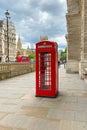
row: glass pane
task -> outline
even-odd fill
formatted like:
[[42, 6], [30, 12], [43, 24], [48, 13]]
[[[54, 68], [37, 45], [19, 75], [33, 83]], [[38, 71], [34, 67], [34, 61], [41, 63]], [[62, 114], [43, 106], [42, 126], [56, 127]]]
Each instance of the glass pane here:
[[51, 53], [39, 53], [39, 88], [43, 90], [50, 90], [51, 88]]

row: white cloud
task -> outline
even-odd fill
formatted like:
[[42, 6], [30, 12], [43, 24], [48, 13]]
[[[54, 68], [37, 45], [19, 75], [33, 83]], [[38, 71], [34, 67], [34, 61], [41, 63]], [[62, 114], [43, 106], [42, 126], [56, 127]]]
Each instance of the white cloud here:
[[50, 40], [58, 42], [60, 44], [65, 44], [66, 42], [65, 38], [66, 30], [66, 21], [65, 17], [66, 11], [66, 0], [55, 0], [57, 1], [51, 0], [40, 0], [42, 1], [36, 0], [7, 0], [0, 0], [0, 8], [1, 14], [0, 18], [4, 17], [2, 18], [4, 19], [5, 17], [4, 12], [8, 9], [10, 13], [11, 17], [10, 21], [11, 21], [15, 24], [17, 36], [17, 39], [19, 34], [20, 34], [22, 43], [23, 43], [24, 48], [26, 45], [26, 48], [29, 42], [31, 45], [31, 46], [40, 40], [40, 35], [47, 35], [49, 39]]
[[66, 40], [64, 35], [60, 35], [62, 36], [57, 36], [53, 38], [51, 38], [51, 40], [57, 42], [59, 44], [67, 45], [66, 44]]
[[65, 3], [67, 1], [65, 0], [59, 0], [60, 2], [61, 3]]
[[40, 19], [41, 24], [42, 23], [45, 23], [48, 18], [48, 13], [46, 12], [41, 12], [39, 13], [40, 17], [39, 15]]
[[29, 46], [30, 50], [32, 47], [31, 43], [26, 43], [24, 44], [23, 44], [22, 48], [25, 49], [27, 49]]

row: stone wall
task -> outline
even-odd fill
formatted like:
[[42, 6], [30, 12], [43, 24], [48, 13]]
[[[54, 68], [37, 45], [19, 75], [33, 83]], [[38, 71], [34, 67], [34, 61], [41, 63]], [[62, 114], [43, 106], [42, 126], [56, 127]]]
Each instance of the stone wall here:
[[79, 72], [78, 66], [79, 68], [80, 54], [81, 38], [81, 20], [80, 9], [79, 0], [67, 0], [67, 7], [68, 11], [66, 15], [67, 25], [67, 33], [68, 31], [67, 38], [67, 45], [68, 45], [67, 49], [68, 53], [67, 58], [67, 62], [66, 71], [69, 73]]
[[82, 15], [83, 14], [82, 18], [83, 20], [82, 24], [83, 22], [82, 27], [83, 34], [82, 39], [83, 39], [82, 43], [83, 47], [82, 45], [83, 51], [82, 49], [83, 53], [83, 59], [86, 60], [87, 60], [87, 0], [84, 0], [83, 3], [82, 13], [83, 11]]
[[79, 13], [80, 9], [79, 2], [79, 0], [66, 0], [67, 2], [67, 9], [68, 13], [73, 14]]
[[84, 77], [84, 70], [86, 70], [87, 66], [87, 0], [67, 0], [67, 7], [68, 13], [66, 14], [67, 26], [67, 30], [68, 34], [66, 35], [67, 45], [68, 45], [67, 49], [68, 47], [67, 51], [68, 49], [67, 58], [67, 64], [66, 71], [69, 72], [77, 72], [75, 71], [79, 72], [80, 77], [83, 79]]
[[66, 69], [67, 73], [78, 73], [79, 71], [79, 62], [75, 60], [69, 60], [66, 64]]
[[29, 63], [6, 63], [0, 64], [0, 80], [9, 78], [24, 74], [29, 73], [35, 71], [35, 63], [33, 62]]
[[66, 15], [67, 19], [68, 31], [68, 51], [69, 55], [68, 56], [68, 60], [80, 60], [80, 51], [81, 37], [81, 30], [80, 26], [81, 28], [80, 24], [81, 26], [80, 19], [80, 15], [78, 14], [74, 14], [72, 15], [68, 14]]
[[81, 61], [79, 63], [79, 74], [82, 79], [84, 78], [84, 73], [86, 73], [85, 70], [87, 67], [87, 0], [81, 0], [81, 17], [82, 21], [81, 28]]
[[87, 60], [83, 60], [85, 61], [80, 61], [79, 64], [79, 75], [81, 79], [84, 79], [85, 77], [84, 73], [85, 74], [87, 74], [87, 70], [85, 73], [85, 69], [87, 68]]

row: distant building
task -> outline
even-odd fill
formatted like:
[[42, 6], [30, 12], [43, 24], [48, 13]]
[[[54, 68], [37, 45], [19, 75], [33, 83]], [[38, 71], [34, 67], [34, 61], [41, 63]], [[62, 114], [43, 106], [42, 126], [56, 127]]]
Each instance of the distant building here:
[[[7, 44], [7, 25], [6, 20], [0, 20], [0, 62], [5, 62], [6, 60], [6, 58], [8, 54], [6, 53], [8, 53], [7, 49], [8, 51]], [[9, 59], [10, 61], [14, 61], [16, 52], [16, 32], [14, 24], [10, 22], [8, 25], [8, 30], [9, 44]]]
[[32, 54], [32, 51], [29, 47], [28, 45], [27, 49], [22, 48], [22, 43], [20, 37], [21, 36], [18, 37], [17, 46], [16, 55], [21, 55], [28, 56], [31, 52]]
[[48, 40], [48, 36], [44, 35], [46, 36], [40, 36], [40, 40], [43, 41], [44, 40]]

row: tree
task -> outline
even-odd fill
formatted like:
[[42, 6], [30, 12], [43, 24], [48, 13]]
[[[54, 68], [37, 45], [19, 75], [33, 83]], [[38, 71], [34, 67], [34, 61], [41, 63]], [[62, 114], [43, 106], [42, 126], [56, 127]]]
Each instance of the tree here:
[[60, 57], [60, 61], [63, 61], [61, 62], [65, 61], [66, 63], [66, 60], [67, 48], [65, 50], [61, 52]]
[[33, 53], [31, 53], [27, 56], [31, 59], [35, 59], [35, 54]]

